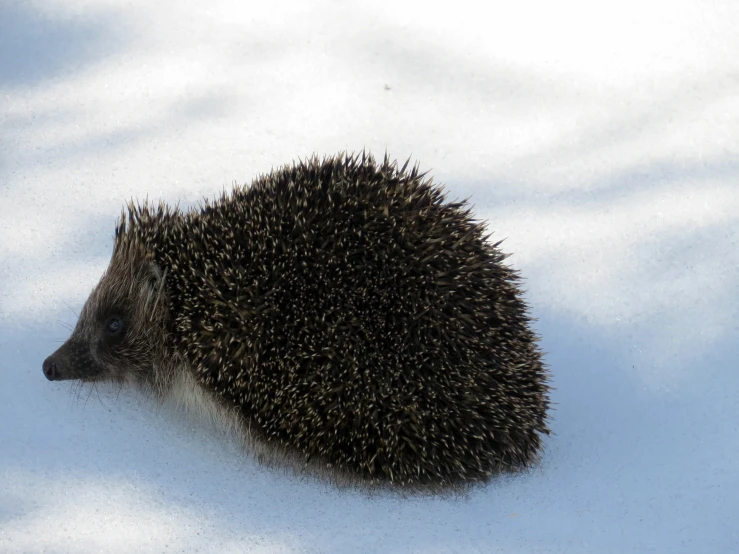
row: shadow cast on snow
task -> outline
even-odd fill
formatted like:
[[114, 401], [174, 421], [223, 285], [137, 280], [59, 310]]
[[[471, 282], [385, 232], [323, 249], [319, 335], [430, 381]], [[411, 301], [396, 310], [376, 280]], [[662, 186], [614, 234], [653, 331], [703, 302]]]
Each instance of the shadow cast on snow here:
[[[11, 412], [5, 417], [23, 424], [23, 433], [11, 427], [0, 431], [0, 441], [11, 447], [0, 452], [0, 466], [11, 473], [22, 470], [41, 482], [127, 483], [179, 511], [197, 510], [208, 514], [209, 521], [237, 540], [243, 535], [288, 536], [302, 529], [311, 529], [311, 537], [301, 536], [303, 546], [336, 553], [376, 540], [380, 528], [390, 552], [410, 540], [417, 548], [458, 549], [460, 537], [478, 549], [494, 538], [502, 552], [519, 545], [523, 529], [530, 547], [591, 547], [597, 551], [615, 544], [645, 547], [657, 535], [661, 544], [688, 545], [697, 531], [714, 538], [716, 548], [727, 545], [725, 532], [739, 503], [730, 486], [705, 491], [704, 472], [729, 473], [739, 445], [731, 416], [738, 386], [731, 367], [739, 351], [731, 337], [724, 337], [705, 358], [712, 368], [710, 381], [695, 383], [690, 395], [650, 390], [641, 386], [635, 359], [631, 358], [628, 332], [620, 335], [594, 329], [554, 313], [538, 311], [538, 327], [553, 375], [553, 431], [540, 464], [521, 476], [501, 477], [460, 497], [401, 497], [383, 491], [366, 496], [362, 491], [334, 489], [330, 484], [260, 466], [211, 430], [190, 426], [175, 413], [160, 411], [135, 393], [81, 389], [70, 397], [70, 384], [48, 384], [39, 370], [44, 354], [32, 337], [5, 334], [1, 343], [4, 376], [13, 375], [14, 382], [0, 388], [0, 401]], [[3, 500], [0, 511], [6, 521], [27, 516], [29, 508], [10, 499]], [[19, 442], [44, 442], [45, 457], [27, 456]], [[586, 522], [599, 533], [585, 533], [580, 544], [572, 533]]]
[[71, 75], [101, 61], [125, 48], [125, 32], [122, 28], [124, 20], [114, 13], [97, 12], [83, 17], [55, 17], [31, 6], [27, 3], [12, 0], [0, 6], [0, 90], [23, 86], [27, 87], [40, 86], [46, 81]]

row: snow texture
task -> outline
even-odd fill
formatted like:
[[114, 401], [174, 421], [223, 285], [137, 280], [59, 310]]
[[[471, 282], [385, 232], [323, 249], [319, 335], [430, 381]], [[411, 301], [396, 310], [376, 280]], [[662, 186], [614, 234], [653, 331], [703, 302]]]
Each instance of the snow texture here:
[[[739, 340], [739, 4], [733, 0], [522, 1], [518, 2], [289, 1], [163, 0], [0, 0], [0, 552], [14, 552], [599, 553], [739, 553]], [[115, 220], [127, 198], [161, 199], [186, 207], [298, 157], [364, 148], [401, 159], [412, 156], [457, 198], [469, 197], [526, 278], [527, 293], [553, 376], [555, 409], [542, 463], [527, 474], [498, 479], [461, 497], [404, 497], [390, 493], [369, 495], [263, 467], [211, 428], [162, 409], [134, 392], [46, 382], [40, 364], [67, 336], [77, 312], [109, 261]]]

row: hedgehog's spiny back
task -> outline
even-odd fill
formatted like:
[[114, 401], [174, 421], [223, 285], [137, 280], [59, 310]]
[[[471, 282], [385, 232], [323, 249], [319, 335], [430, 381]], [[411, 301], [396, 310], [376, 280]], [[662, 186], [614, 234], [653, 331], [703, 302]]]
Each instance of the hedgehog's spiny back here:
[[237, 405], [267, 440], [293, 447], [307, 455], [367, 477], [403, 483], [448, 483], [486, 478], [493, 472], [532, 461], [539, 449], [548, 406], [546, 376], [513, 271], [502, 264], [504, 256], [484, 239], [484, 227], [471, 219], [463, 203], [447, 203], [439, 190], [416, 171], [362, 155], [309, 161], [281, 169], [172, 223], [155, 245], [156, 258], [170, 270], [167, 276], [179, 349], [193, 366], [200, 382]]

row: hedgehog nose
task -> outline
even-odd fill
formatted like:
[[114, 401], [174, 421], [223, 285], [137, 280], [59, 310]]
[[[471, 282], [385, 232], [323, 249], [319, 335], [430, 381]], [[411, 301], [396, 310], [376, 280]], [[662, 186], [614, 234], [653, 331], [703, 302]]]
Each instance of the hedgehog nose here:
[[43, 363], [42, 367], [44, 375], [51, 381], [58, 379], [59, 373], [57, 365], [55, 361], [49, 356]]

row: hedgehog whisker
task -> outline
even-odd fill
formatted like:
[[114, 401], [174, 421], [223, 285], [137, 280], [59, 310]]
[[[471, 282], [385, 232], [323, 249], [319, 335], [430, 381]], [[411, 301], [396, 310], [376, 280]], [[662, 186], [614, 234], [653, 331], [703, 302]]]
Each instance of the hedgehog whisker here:
[[66, 301], [62, 300], [62, 301], [67, 307], [74, 315], [76, 319], [79, 319], [79, 315]]
[[74, 327], [70, 324], [69, 323], [62, 320], [56, 319], [56, 321], [69, 330], [72, 331], [74, 330]]
[[93, 391], [94, 385], [94, 381], [90, 383], [88, 389], [89, 387], [88, 393], [86, 397], [85, 402], [83, 406], [83, 411], [86, 407], [88, 402], [91, 395]]
[[95, 390], [96, 396], [101, 406], [105, 408], [106, 406], [100, 394], [99, 388], [97, 387], [98, 381], [93, 381], [92, 385]]

